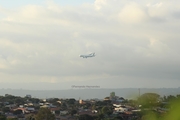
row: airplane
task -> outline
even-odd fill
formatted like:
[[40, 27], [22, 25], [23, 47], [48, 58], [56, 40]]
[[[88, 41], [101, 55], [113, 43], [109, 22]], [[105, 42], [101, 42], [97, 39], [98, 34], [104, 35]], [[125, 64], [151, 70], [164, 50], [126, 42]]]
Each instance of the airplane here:
[[95, 57], [95, 53], [89, 53], [91, 54], [84, 55], [80, 55], [80, 57], [85, 58], [91, 57]]

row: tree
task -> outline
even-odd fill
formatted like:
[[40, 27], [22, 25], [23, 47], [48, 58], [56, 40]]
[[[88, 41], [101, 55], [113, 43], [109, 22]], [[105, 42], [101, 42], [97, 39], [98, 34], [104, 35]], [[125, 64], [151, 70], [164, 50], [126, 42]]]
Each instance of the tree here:
[[100, 113], [98, 113], [97, 118], [97, 120], [101, 120], [104, 119], [104, 113], [103, 115], [100, 111]]
[[138, 101], [142, 106], [147, 107], [152, 107], [156, 105], [157, 105], [158, 101], [160, 97], [161, 96], [155, 93], [146, 93], [142, 95], [138, 98]]
[[177, 100], [170, 101], [170, 106], [169, 104], [170, 110], [166, 116], [164, 117], [167, 118], [163, 120], [171, 120], [169, 119], [176, 120], [180, 120], [180, 114], [179, 113], [180, 109], [179, 105], [180, 107], [180, 99], [175, 99]]
[[55, 120], [55, 115], [51, 113], [51, 111], [47, 108], [40, 108], [35, 118], [37, 119], [35, 120]]
[[128, 101], [128, 103], [129, 105], [134, 107], [138, 106], [137, 100], [132, 100], [132, 99]]
[[84, 109], [89, 109], [91, 106], [91, 104], [89, 103], [85, 103], [83, 106]]
[[15, 98], [14, 101], [16, 104], [25, 104], [22, 102], [25, 102], [21, 100], [23, 99], [19, 98]]
[[66, 103], [63, 102], [61, 105], [62, 110], [63, 109], [67, 109], [67, 107]]
[[92, 107], [92, 110], [96, 110], [96, 106], [94, 104]]
[[26, 115], [25, 120], [35, 120], [35, 118], [33, 114], [28, 114], [30, 115]]
[[175, 96], [178, 98], [180, 98], [180, 95], [179, 94]]
[[93, 120], [95, 119], [91, 116], [86, 114], [82, 115], [80, 115], [79, 118], [79, 120]]
[[150, 111], [148, 112], [143, 115], [142, 114], [141, 120], [158, 120], [158, 114], [157, 113], [153, 111]]
[[0, 120], [6, 120], [6, 116], [5, 115], [1, 115], [0, 113]]
[[170, 96], [167, 96], [167, 102], [173, 101], [177, 98], [176, 97], [172, 95], [168, 95]]
[[33, 103], [39, 103], [41, 101], [39, 99], [35, 98], [29, 98], [27, 99]]
[[107, 114], [109, 110], [108, 107], [104, 106], [102, 109], [102, 113], [105, 114]]
[[15, 115], [19, 115], [22, 114], [22, 110], [17, 110], [13, 111], [14, 116]]
[[123, 117], [119, 116], [115, 116], [113, 120], [124, 120]]
[[7, 118], [7, 120], [18, 120], [18, 118]]
[[101, 110], [104, 115], [108, 115], [109, 117], [110, 113], [111, 115], [113, 111], [109, 108], [110, 107], [105, 106], [101, 109], [103, 110]]
[[73, 110], [75, 109], [71, 110], [70, 111], [71, 116], [72, 116], [77, 113], [77, 110]]
[[2, 109], [3, 113], [10, 112], [10, 108], [8, 107], [3, 107]]
[[67, 100], [67, 103], [70, 105], [74, 105], [76, 100], [73, 98], [71, 98]]
[[56, 106], [60, 107], [61, 105], [61, 103], [57, 102], [60, 100], [57, 98], [53, 98], [49, 100], [49, 102]]

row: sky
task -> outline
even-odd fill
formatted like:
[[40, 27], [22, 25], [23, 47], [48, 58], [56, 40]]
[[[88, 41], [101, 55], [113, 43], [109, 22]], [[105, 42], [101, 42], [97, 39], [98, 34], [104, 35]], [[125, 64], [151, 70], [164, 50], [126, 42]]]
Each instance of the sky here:
[[[0, 88], [39, 90], [81, 89], [80, 86], [93, 86], [89, 89], [100, 88], [175, 88], [180, 87], [180, 33], [180, 6], [179, 8], [180, 1], [174, 0], [86, 0], [25, 0], [1, 0], [0, 5]], [[95, 51], [96, 57], [84, 59], [78, 55], [91, 53]]]

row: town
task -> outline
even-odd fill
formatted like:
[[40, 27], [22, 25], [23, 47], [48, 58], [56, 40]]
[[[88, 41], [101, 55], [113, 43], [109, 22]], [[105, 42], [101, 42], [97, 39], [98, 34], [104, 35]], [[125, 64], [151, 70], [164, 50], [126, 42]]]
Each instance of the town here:
[[[129, 100], [115, 95], [115, 92], [111, 92], [109, 96], [105, 97], [103, 100], [97, 99], [82, 100], [82, 99], [77, 100], [73, 98], [66, 99], [54, 98], [42, 99], [34, 98], [30, 95], [25, 95], [24, 97], [9, 95], [11, 94], [5, 94], [4, 96], [0, 96], [0, 120], [150, 120], [152, 115], [154, 117], [153, 120], [157, 120], [160, 118], [170, 116], [170, 114], [178, 112], [180, 108], [178, 107], [180, 98], [180, 95], [174, 96], [170, 95], [161, 97], [155, 93], [145, 93], [140, 96], [135, 100]], [[173, 105], [172, 103], [173, 100]], [[175, 117], [177, 116], [172, 116]]]

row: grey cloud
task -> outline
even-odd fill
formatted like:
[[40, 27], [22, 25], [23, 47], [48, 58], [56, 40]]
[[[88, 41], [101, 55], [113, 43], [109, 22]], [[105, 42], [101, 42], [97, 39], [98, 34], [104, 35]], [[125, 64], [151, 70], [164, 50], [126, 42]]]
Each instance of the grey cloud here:
[[[101, 9], [97, 10], [91, 4], [88, 8], [82, 7], [84, 6], [76, 7], [64, 8], [60, 6], [61, 11], [52, 10], [45, 7], [41, 7], [42, 15], [38, 16], [34, 19], [32, 18], [26, 19], [21, 13], [22, 11], [14, 15], [10, 14], [6, 14], [13, 20], [9, 21], [6, 19], [2, 20], [0, 31], [0, 52], [0, 65], [5, 65], [6, 68], [0, 66], [1, 73], [11, 75], [7, 78], [4, 74], [4, 78], [12, 81], [19, 82], [19, 79], [30, 79], [30, 75], [33, 79], [31, 82], [43, 80], [53, 82], [52, 78], [56, 78], [56, 81], [59, 85], [63, 80], [67, 86], [70, 82], [74, 83], [78, 82], [80, 84], [87, 83], [91, 84], [95, 83], [100, 84], [104, 80], [103, 85], [107, 87], [111, 82], [112, 78], [114, 82], [112, 85], [118, 87], [115, 82], [121, 83], [125, 79], [124, 83], [125, 87], [132, 86], [127, 83], [133, 82], [134, 86], [138, 86], [137, 82], [142, 82], [141, 86], [148, 81], [160, 82], [167, 81], [166, 86], [168, 86], [168, 81], [174, 81], [180, 79], [179, 72], [179, 62], [180, 58], [179, 51], [179, 34], [178, 32], [180, 23], [174, 24], [174, 19], [168, 16], [168, 21], [164, 16], [151, 17], [149, 16], [144, 20], [138, 23], [128, 23], [119, 22], [118, 16], [123, 6], [128, 5], [129, 2], [122, 1], [121, 8], [117, 7], [119, 3], [118, 1], [112, 1], [108, 0], [109, 5], [101, 5]], [[146, 4], [149, 2], [134, 1], [147, 16]], [[97, 56], [93, 58], [84, 59], [79, 57], [80, 54], [86, 54], [90, 52], [96, 52]], [[12, 75], [18, 75], [15, 79]], [[177, 82], [171, 86], [177, 86]], [[22, 21], [16, 18], [19, 17]]]
[[180, 11], [177, 11], [173, 13], [172, 16], [177, 19], [179, 19], [180, 17]]

